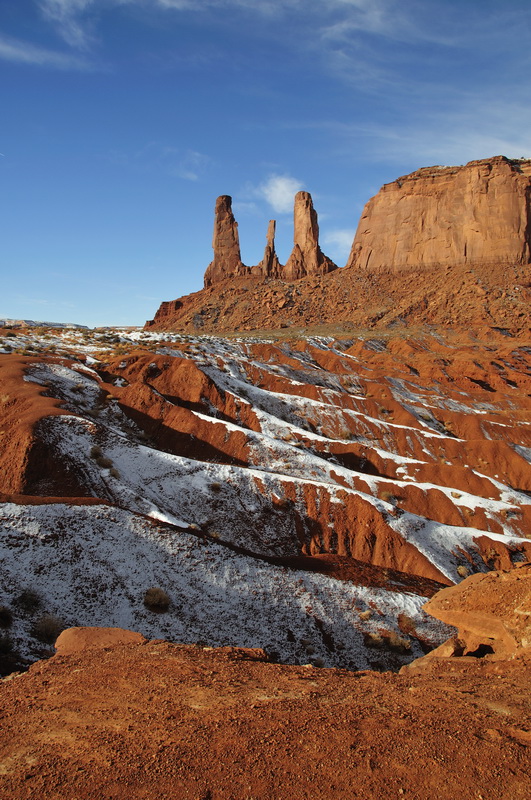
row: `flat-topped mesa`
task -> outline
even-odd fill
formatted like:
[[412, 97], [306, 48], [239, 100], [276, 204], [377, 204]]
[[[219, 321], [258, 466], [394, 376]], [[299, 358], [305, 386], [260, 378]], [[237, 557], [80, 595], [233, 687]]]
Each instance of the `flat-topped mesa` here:
[[531, 160], [510, 160], [503, 156], [473, 161], [461, 167], [430, 167], [421, 169], [385, 185], [366, 205], [359, 223], [347, 266], [362, 269], [399, 271], [407, 267], [497, 263], [527, 264], [531, 262]]
[[232, 212], [232, 197], [224, 195], [217, 198], [215, 209], [215, 218], [213, 240], [212, 246], [214, 251], [214, 256], [205, 273], [204, 280], [205, 288], [231, 277], [249, 274], [249, 269], [242, 263], [240, 249], [237, 223]]
[[280, 263], [275, 250], [275, 242], [276, 220], [270, 220], [268, 226], [264, 256], [261, 262], [256, 266], [251, 268], [252, 275], [276, 278], [282, 277], [284, 267]]
[[282, 277], [286, 280], [296, 280], [307, 275], [323, 275], [338, 268], [327, 256], [322, 253], [318, 243], [319, 231], [318, 223], [311, 196], [308, 192], [300, 191], [295, 195], [294, 216], [294, 248], [283, 270]]

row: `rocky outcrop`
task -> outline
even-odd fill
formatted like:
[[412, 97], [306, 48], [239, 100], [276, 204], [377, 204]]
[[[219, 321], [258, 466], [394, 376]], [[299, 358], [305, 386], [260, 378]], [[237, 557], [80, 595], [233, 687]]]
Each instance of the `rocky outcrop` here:
[[282, 277], [286, 280], [296, 280], [306, 276], [322, 275], [337, 269], [336, 265], [326, 256], [321, 251], [318, 240], [319, 230], [316, 213], [314, 209], [311, 196], [308, 192], [300, 191], [295, 195], [294, 216], [294, 248], [284, 268]]
[[462, 167], [431, 167], [420, 169], [383, 186], [379, 193], [368, 202], [361, 217], [347, 266], [365, 270], [399, 270], [423, 266], [497, 263], [529, 264], [531, 249], [531, 160], [511, 160], [499, 155], [492, 158], [473, 161]]
[[[338, 268], [321, 250], [318, 241], [319, 229], [311, 195], [307, 192], [300, 192], [295, 196], [294, 215], [294, 248], [286, 266], [281, 265], [275, 250], [275, 220], [269, 221], [264, 257], [258, 265], [248, 268], [242, 263], [240, 249], [237, 223], [232, 212], [232, 200], [230, 196], [220, 196], [216, 202], [213, 244], [214, 258], [207, 269], [204, 278], [205, 289], [230, 278], [250, 276], [294, 281], [306, 276], [323, 275]], [[156, 316], [156, 320], [164, 318], [174, 310], [171, 302], [162, 304]]]
[[278, 278], [282, 276], [283, 267], [280, 263], [275, 250], [275, 240], [276, 220], [270, 220], [268, 227], [266, 239], [266, 245], [263, 259], [256, 267], [252, 267], [251, 271], [253, 275], [264, 277], [269, 277]]
[[214, 259], [207, 268], [204, 278], [204, 284], [206, 288], [229, 277], [245, 275], [249, 272], [248, 268], [242, 263], [241, 258], [237, 223], [232, 212], [232, 197], [224, 195], [217, 198], [215, 210], [215, 219], [213, 241]]
[[402, 668], [401, 673], [415, 674], [437, 672], [448, 659], [467, 662], [482, 659], [489, 661], [505, 661], [522, 658], [527, 661], [531, 655], [531, 563], [524, 563], [509, 571], [498, 571], [472, 575], [458, 585], [440, 591], [425, 604], [424, 609], [432, 616], [448, 625], [457, 628], [457, 635], [419, 659]]
[[458, 629], [457, 642], [460, 654], [479, 657], [490, 655], [498, 659], [512, 658], [522, 649], [531, 648], [531, 564], [522, 564], [516, 569], [506, 572], [501, 571], [472, 575], [461, 584], [441, 591], [425, 604], [425, 610], [439, 620]]

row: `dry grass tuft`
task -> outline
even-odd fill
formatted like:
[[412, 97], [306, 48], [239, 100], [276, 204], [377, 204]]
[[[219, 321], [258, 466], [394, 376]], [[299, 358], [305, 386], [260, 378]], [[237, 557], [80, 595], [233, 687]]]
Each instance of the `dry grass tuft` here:
[[168, 610], [171, 601], [169, 596], [161, 587], [152, 587], [145, 591], [143, 602], [146, 608], [151, 611], [162, 613]]
[[65, 629], [65, 625], [63, 621], [54, 615], [50, 614], [45, 614], [37, 620], [36, 620], [30, 632], [33, 637], [46, 644], [53, 644], [61, 632]]

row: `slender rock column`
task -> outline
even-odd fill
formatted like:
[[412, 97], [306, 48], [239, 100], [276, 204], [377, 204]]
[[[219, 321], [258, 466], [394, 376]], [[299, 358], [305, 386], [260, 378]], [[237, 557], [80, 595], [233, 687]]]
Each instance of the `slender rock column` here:
[[214, 251], [214, 258], [207, 268], [204, 278], [204, 284], [205, 288], [228, 278], [248, 274], [248, 268], [242, 263], [239, 243], [238, 226], [232, 211], [232, 197], [224, 195], [217, 198], [215, 209], [215, 221], [212, 247]]
[[323, 275], [338, 268], [327, 256], [322, 253], [318, 243], [319, 233], [318, 223], [311, 196], [308, 192], [301, 191], [296, 194], [294, 206], [294, 248], [283, 270], [282, 277], [286, 280], [296, 280], [307, 275]]

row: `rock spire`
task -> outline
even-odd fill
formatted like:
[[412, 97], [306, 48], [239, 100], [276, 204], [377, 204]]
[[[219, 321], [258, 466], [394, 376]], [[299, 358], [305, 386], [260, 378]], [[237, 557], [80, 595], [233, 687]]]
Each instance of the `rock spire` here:
[[337, 269], [336, 265], [326, 256], [321, 251], [318, 240], [319, 230], [316, 213], [314, 209], [311, 196], [308, 192], [300, 191], [295, 195], [294, 214], [294, 248], [283, 270], [283, 278], [287, 280], [295, 280], [308, 275], [322, 275]]
[[212, 246], [214, 251], [214, 256], [205, 273], [204, 280], [205, 288], [231, 277], [248, 274], [248, 268], [242, 263], [241, 258], [237, 223], [232, 212], [232, 197], [223, 195], [217, 198], [215, 209], [215, 220]]
[[278, 278], [282, 276], [283, 267], [280, 263], [275, 250], [275, 242], [276, 220], [270, 220], [268, 227], [266, 239], [266, 245], [263, 259], [257, 266], [252, 268], [252, 274], [267, 277]]
[[229, 278], [245, 276], [268, 277], [289, 281], [293, 281], [308, 275], [322, 275], [337, 269], [336, 265], [322, 253], [318, 243], [319, 227], [311, 196], [308, 192], [300, 192], [295, 196], [294, 213], [294, 247], [286, 266], [281, 265], [275, 250], [275, 239], [276, 221], [271, 219], [268, 226], [264, 256], [259, 264], [250, 268], [242, 264], [237, 223], [232, 212], [232, 197], [225, 195], [218, 197], [216, 203], [213, 243], [214, 257], [207, 269], [204, 278], [205, 289]]

